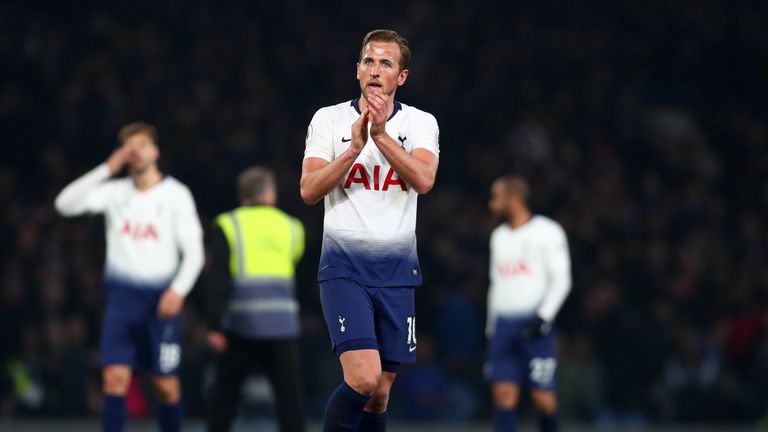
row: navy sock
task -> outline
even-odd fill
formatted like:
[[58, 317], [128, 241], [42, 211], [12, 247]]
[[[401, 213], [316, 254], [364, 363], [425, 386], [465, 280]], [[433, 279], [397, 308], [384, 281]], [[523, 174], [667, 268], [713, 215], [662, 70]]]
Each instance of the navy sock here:
[[517, 429], [517, 409], [500, 409], [496, 408], [494, 415], [494, 424], [496, 432], [515, 432]]
[[547, 415], [543, 415], [540, 417], [539, 426], [541, 432], [557, 432], [560, 430], [559, 425], [559, 416], [557, 412]]
[[181, 401], [177, 401], [176, 403], [170, 404], [159, 403], [157, 410], [157, 419], [161, 432], [179, 432], [181, 429], [182, 417], [183, 413]]
[[382, 413], [371, 413], [363, 410], [363, 414], [359, 425], [357, 431], [360, 432], [385, 432], [386, 428], [386, 422], [387, 416], [386, 412]]
[[356, 430], [361, 420], [363, 413], [363, 408], [371, 398], [360, 394], [343, 382], [330, 397], [326, 407], [325, 417], [323, 423], [323, 432], [352, 432]]
[[103, 399], [102, 418], [102, 432], [122, 432], [126, 420], [127, 414], [125, 398], [124, 396], [105, 395]]

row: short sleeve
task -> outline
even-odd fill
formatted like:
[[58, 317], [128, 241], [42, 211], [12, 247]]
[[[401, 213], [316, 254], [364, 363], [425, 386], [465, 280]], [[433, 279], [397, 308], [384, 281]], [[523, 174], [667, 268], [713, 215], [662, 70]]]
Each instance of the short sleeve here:
[[321, 108], [314, 115], [308, 127], [305, 142], [305, 150], [304, 159], [315, 157], [331, 162], [334, 158], [330, 112], [329, 108]]
[[434, 116], [423, 111], [418, 117], [417, 122], [414, 126], [412, 134], [414, 134], [413, 149], [422, 148], [429, 151], [439, 158], [439, 128], [436, 120]]

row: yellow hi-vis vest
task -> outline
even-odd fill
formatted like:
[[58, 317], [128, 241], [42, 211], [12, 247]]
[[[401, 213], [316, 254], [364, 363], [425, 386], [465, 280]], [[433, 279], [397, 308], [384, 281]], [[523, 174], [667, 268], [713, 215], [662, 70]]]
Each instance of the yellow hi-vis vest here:
[[244, 337], [260, 339], [291, 338], [299, 336], [299, 306], [295, 294], [295, 267], [304, 253], [304, 227], [299, 220], [272, 206], [247, 206], [219, 215], [215, 221], [225, 234], [230, 250], [230, 271], [233, 278], [233, 288], [228, 306], [222, 319], [222, 328]]

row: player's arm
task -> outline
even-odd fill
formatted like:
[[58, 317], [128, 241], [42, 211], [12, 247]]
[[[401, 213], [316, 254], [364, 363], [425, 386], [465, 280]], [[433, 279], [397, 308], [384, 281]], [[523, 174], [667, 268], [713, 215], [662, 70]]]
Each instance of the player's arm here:
[[571, 266], [568, 245], [566, 236], [561, 227], [557, 226], [551, 238], [551, 242], [547, 247], [545, 251], [545, 262], [548, 280], [546, 294], [538, 310], [538, 314], [540, 318], [547, 322], [551, 322], [556, 316], [569, 293], [571, 288]]
[[114, 151], [107, 161], [67, 185], [57, 196], [54, 203], [57, 211], [64, 216], [76, 216], [88, 212], [102, 212], [109, 192], [104, 187], [104, 182], [117, 173], [127, 162], [131, 156], [129, 148], [120, 147]]
[[[365, 110], [352, 126], [350, 147], [333, 161], [318, 157], [308, 157], [304, 160], [302, 168], [302, 175], [300, 183], [300, 193], [303, 201], [307, 204], [312, 205], [316, 203], [338, 185], [342, 178], [350, 169], [364, 147], [368, 138], [368, 110]], [[308, 137], [307, 147], [310, 151], [310, 146], [315, 144], [309, 142], [327, 141], [326, 145], [331, 144], [330, 137], [324, 136]], [[318, 130], [318, 135], [323, 132]]]
[[410, 153], [404, 151], [398, 143], [386, 133], [385, 125], [388, 118], [387, 103], [388, 96], [376, 92], [368, 100], [372, 126], [370, 132], [372, 139], [399, 177], [421, 194], [429, 192], [433, 187], [438, 167], [439, 161], [436, 155], [430, 151], [422, 148], [416, 148]]
[[182, 255], [180, 266], [174, 279], [169, 288], [183, 297], [187, 295], [192, 288], [204, 264], [204, 252], [202, 228], [191, 193], [185, 189], [184, 194], [180, 197], [178, 206], [176, 210], [175, 231], [178, 247]]
[[174, 210], [174, 226], [177, 246], [181, 253], [182, 257], [180, 265], [176, 275], [168, 288], [163, 294], [158, 305], [158, 316], [165, 319], [172, 318], [181, 312], [185, 297], [191, 290], [204, 264], [204, 252], [202, 230], [191, 193], [184, 188], [184, 192], [178, 201]]

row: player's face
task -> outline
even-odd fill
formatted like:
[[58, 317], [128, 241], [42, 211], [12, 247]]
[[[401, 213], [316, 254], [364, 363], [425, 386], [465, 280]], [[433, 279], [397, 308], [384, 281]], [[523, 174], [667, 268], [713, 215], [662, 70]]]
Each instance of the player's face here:
[[126, 139], [123, 146], [129, 148], [131, 152], [129, 163], [130, 170], [136, 172], [141, 172], [155, 165], [159, 157], [159, 151], [157, 147], [150, 137], [142, 132], [131, 136]]
[[371, 95], [375, 93], [382, 93], [392, 97], [398, 87], [404, 84], [408, 75], [408, 69], [400, 70], [400, 63], [401, 55], [399, 46], [393, 42], [378, 42], [374, 41], [367, 44], [363, 51], [361, 60], [357, 65], [357, 78], [360, 83], [361, 93], [366, 99]]
[[493, 216], [498, 217], [505, 218], [509, 216], [510, 200], [511, 198], [507, 192], [504, 184], [496, 180], [492, 185], [490, 194], [489, 209]]

